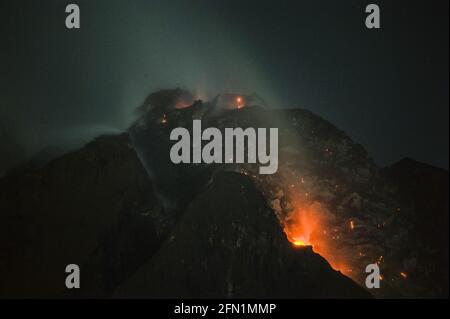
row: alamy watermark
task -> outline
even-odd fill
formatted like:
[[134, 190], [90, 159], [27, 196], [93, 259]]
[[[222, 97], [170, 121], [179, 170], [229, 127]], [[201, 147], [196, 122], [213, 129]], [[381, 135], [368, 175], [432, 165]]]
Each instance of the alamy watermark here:
[[[212, 127], [206, 128], [202, 133], [201, 120], [193, 120], [192, 139], [189, 130], [182, 127], [178, 127], [172, 130], [170, 136], [170, 140], [177, 141], [171, 148], [170, 153], [170, 158], [172, 162], [176, 164], [185, 163], [223, 163], [227, 164], [240, 163], [260, 163], [259, 174], [273, 174], [277, 172], [278, 168], [278, 128], [270, 128], [268, 138], [266, 128], [225, 128], [224, 139], [221, 131], [217, 128]], [[202, 141], [208, 142], [202, 147]], [[268, 140], [269, 148], [267, 144]]]

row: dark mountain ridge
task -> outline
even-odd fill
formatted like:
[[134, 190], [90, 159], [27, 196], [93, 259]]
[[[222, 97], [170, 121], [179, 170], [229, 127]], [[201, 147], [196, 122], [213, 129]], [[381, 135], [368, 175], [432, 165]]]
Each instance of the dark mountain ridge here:
[[[127, 133], [99, 137], [79, 150], [65, 155], [38, 168], [26, 166], [12, 170], [0, 179], [0, 232], [3, 255], [0, 261], [0, 273], [6, 275], [0, 286], [0, 295], [23, 297], [112, 297], [285, 297], [289, 298], [366, 297], [370, 296], [363, 288], [365, 275], [365, 265], [378, 262], [383, 274], [382, 288], [370, 292], [378, 297], [444, 297], [448, 294], [448, 259], [448, 173], [410, 160], [400, 162], [387, 169], [379, 169], [361, 145], [353, 142], [344, 132], [307, 110], [273, 110], [250, 105], [233, 109], [217, 109], [212, 102], [188, 101], [192, 96], [181, 90], [164, 90], [162, 98], [155, 92], [140, 109], [140, 116]], [[190, 128], [193, 119], [201, 119], [203, 127], [279, 127], [279, 170], [275, 175], [260, 176], [254, 165], [175, 165], [169, 160], [170, 130], [179, 126]], [[314, 251], [309, 247], [294, 247], [287, 238], [296, 231], [297, 212], [312, 209], [322, 223], [309, 235]], [[64, 267], [70, 263], [77, 263], [82, 269], [82, 289], [69, 291], [64, 286]], [[319, 250], [322, 243], [327, 243], [326, 249]]]

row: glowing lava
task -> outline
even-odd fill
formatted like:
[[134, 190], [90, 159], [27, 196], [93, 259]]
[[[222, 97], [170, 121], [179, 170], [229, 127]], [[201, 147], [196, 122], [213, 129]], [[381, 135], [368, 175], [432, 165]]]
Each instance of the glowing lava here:
[[182, 109], [190, 107], [192, 105], [193, 101], [188, 101], [180, 100], [175, 104], [175, 108], [178, 109]]
[[328, 211], [322, 207], [321, 203], [315, 202], [308, 204], [302, 204], [296, 200], [294, 209], [285, 220], [284, 231], [289, 241], [296, 247], [312, 246], [313, 251], [325, 258], [333, 269], [340, 271], [346, 275], [350, 275], [352, 271], [345, 260], [345, 255], [343, 251], [339, 249], [339, 243], [338, 245], [339, 235], [334, 234], [330, 221], [330, 215]]
[[238, 96], [236, 99], [236, 104], [237, 108], [242, 108], [244, 106], [244, 102], [242, 97]]
[[295, 246], [310, 246], [306, 243], [304, 243], [306, 242], [300, 239], [300, 240], [295, 239], [293, 243]]
[[310, 239], [311, 235], [318, 226], [317, 219], [312, 216], [308, 210], [298, 208], [291, 214], [287, 217], [285, 224], [285, 228], [284, 230], [290, 242], [291, 242], [296, 246], [308, 246], [312, 245]]
[[167, 124], [167, 118], [166, 114], [163, 114], [162, 118], [160, 119], [160, 123], [163, 124]]

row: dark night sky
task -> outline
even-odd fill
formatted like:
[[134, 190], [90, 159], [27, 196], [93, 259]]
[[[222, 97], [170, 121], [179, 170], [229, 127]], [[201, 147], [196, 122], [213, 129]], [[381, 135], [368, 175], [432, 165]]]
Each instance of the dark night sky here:
[[[16, 1], [0, 3], [1, 23], [1, 39], [0, 152], [15, 160], [31, 154], [48, 145], [76, 139], [83, 140], [101, 133], [124, 129], [132, 118], [132, 112], [151, 91], [159, 88], [180, 86], [194, 90], [201, 97], [209, 97], [223, 91], [256, 92], [276, 107], [300, 107], [312, 110], [345, 131], [356, 141], [363, 144], [380, 166], [388, 165], [406, 156], [448, 169], [449, 121], [448, 60], [448, 1], [371, 1], [381, 6], [381, 30], [367, 30], [364, 25], [366, 1], [255, 1], [99, 1]], [[64, 24], [66, 3], [78, 3], [81, 10], [81, 30], [66, 30]]]

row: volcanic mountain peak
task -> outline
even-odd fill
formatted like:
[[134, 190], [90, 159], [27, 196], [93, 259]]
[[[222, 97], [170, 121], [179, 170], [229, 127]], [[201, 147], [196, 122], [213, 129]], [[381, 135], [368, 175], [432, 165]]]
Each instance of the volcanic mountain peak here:
[[[424, 291], [425, 283], [418, 287], [412, 278], [418, 270], [416, 253], [405, 254], [405, 249], [417, 234], [409, 232], [411, 215], [418, 214], [408, 201], [398, 196], [399, 185], [378, 168], [362, 146], [354, 142], [342, 131], [309, 111], [300, 109], [276, 110], [249, 105], [215, 112], [212, 102], [196, 101], [192, 106], [181, 109], [164, 110], [164, 121], [157, 120], [161, 115], [153, 111], [143, 115], [147, 124], [131, 127], [130, 132], [133, 143], [154, 183], [156, 192], [171, 203], [182, 206], [206, 187], [215, 171], [225, 169], [220, 165], [206, 165], [186, 166], [174, 165], [166, 158], [155, 158], [154, 151], [167, 155], [170, 145], [168, 136], [172, 128], [180, 126], [192, 129], [189, 123], [194, 119], [201, 119], [204, 127], [215, 127], [223, 130], [228, 127], [279, 127], [279, 168], [277, 174], [266, 176], [259, 175], [252, 164], [237, 164], [231, 169], [251, 177], [264, 196], [270, 207], [274, 210], [288, 237], [294, 244], [300, 241], [313, 246], [314, 250], [326, 258], [333, 266], [363, 285], [366, 277], [365, 269], [368, 264], [376, 263], [381, 266], [384, 280], [382, 288], [373, 293], [383, 296], [440, 294], [447, 289]], [[173, 187], [175, 182], [182, 185], [190, 185], [190, 189]], [[424, 257], [428, 248], [417, 248]], [[431, 277], [421, 273], [419, 277]], [[436, 273], [432, 276], [438, 283]]]
[[[273, 213], [267, 206], [263, 197], [248, 178], [234, 173], [220, 173], [214, 177], [214, 182], [176, 218], [159, 206], [147, 176], [130, 144], [127, 133], [115, 136], [105, 136], [98, 138], [81, 149], [66, 155], [38, 169], [16, 170], [0, 180], [0, 205], [2, 213], [2, 250], [5, 257], [1, 273], [8, 273], [8, 279], [3, 280], [1, 294], [5, 296], [29, 297], [36, 296], [65, 297], [110, 296], [114, 290], [127, 291], [128, 296], [253, 296], [305, 296], [365, 297], [370, 296], [349, 280], [331, 269], [325, 260], [309, 250], [293, 250], [285, 238]], [[60, 288], [65, 276], [62, 270], [69, 261], [79, 264], [83, 272], [83, 287], [77, 291], [68, 291]], [[154, 280], [148, 281], [140, 275], [147, 270], [148, 265], [158, 268]], [[319, 278], [330, 278], [325, 288]], [[158, 284], [160, 278], [173, 278], [163, 284]], [[250, 277], [257, 270], [258, 278]], [[197, 279], [201, 285], [192, 285]], [[135, 281], [141, 284], [133, 287]], [[30, 287], [29, 282], [37, 284]]]
[[[79, 150], [65, 155], [39, 168], [17, 168], [0, 179], [0, 232], [4, 262], [0, 263], [0, 271], [9, 275], [2, 283], [0, 294], [7, 296], [68, 296], [61, 288], [64, 266], [75, 261], [83, 268], [83, 290], [68, 295], [89, 296], [131, 295], [136, 296], [225, 296], [322, 297], [367, 296], [366, 292], [332, 269], [337, 270], [364, 286], [366, 264], [377, 263], [382, 271], [382, 288], [370, 291], [381, 297], [437, 297], [448, 296], [448, 261], [448, 178], [448, 173], [405, 160], [385, 170], [379, 169], [361, 146], [331, 124], [306, 110], [276, 110], [254, 106], [217, 110], [212, 102], [195, 101], [180, 108], [174, 107], [178, 100], [171, 95], [189, 97], [181, 91], [164, 91], [165, 99], [153, 94], [160, 107], [146, 108], [127, 134], [100, 137]], [[201, 119], [202, 123], [222, 129], [226, 127], [279, 127], [279, 172], [269, 176], [260, 176], [252, 165], [238, 164], [230, 169], [238, 173], [225, 173], [220, 165], [174, 165], [169, 158], [171, 128], [182, 126], [188, 128], [193, 119]], [[165, 278], [172, 284], [164, 286], [161, 278]], [[301, 240], [306, 246], [295, 247]], [[436, 268], [428, 267], [435, 260]]]

